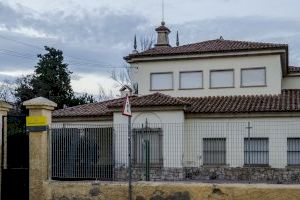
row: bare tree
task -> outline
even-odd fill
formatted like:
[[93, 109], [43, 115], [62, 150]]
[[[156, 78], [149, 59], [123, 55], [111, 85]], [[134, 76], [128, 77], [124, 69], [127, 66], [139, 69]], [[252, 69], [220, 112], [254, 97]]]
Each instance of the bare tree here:
[[13, 82], [12, 82], [8, 80], [3, 80], [5, 81], [0, 82], [0, 100], [7, 102], [14, 102], [16, 101], [15, 94], [15, 90]]
[[98, 92], [99, 90], [98, 96], [98, 100], [99, 102], [104, 101], [110, 100], [115, 98], [115, 96], [112, 90], [110, 90], [106, 91], [101, 85], [99, 85], [99, 89]]
[[141, 51], [145, 51], [151, 49], [153, 46], [155, 42], [153, 34], [149, 35], [147, 35], [140, 38], [140, 47]]
[[116, 83], [116, 87], [121, 87], [125, 85], [132, 86], [133, 84], [133, 76], [132, 70], [133, 70], [131, 66], [127, 64], [124, 64], [124, 68], [118, 70], [114, 69], [115, 70], [111, 71], [111, 79], [113, 79]]

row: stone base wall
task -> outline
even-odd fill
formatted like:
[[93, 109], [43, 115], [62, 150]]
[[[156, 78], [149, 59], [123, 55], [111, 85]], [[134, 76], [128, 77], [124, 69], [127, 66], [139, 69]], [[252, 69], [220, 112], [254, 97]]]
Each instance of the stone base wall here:
[[197, 168], [184, 168], [186, 180], [220, 180], [237, 182], [241, 181], [262, 182], [267, 182], [280, 184], [281, 183], [300, 183], [300, 168], [281, 168], [259, 167], [239, 167], [235, 168], [229, 167], [201, 167]]
[[[190, 180], [205, 181], [212, 181], [245, 182], [255, 182], [274, 183], [278, 184], [283, 183], [300, 183], [300, 168], [281, 168], [259, 167], [239, 167], [235, 168], [229, 167], [192, 167], [190, 168], [150, 168], [150, 181], [186, 181]], [[114, 181], [128, 181], [128, 169], [124, 167], [120, 167], [114, 169]], [[137, 168], [133, 167], [132, 170], [132, 177], [133, 181], [146, 181], [145, 168], [141, 167]]]
[[[150, 168], [150, 181], [172, 181], [170, 180], [177, 181], [184, 180], [185, 178], [185, 173], [183, 168], [166, 168], [152, 167], [154, 168]], [[133, 181], [145, 181], [146, 179], [146, 174], [145, 168], [139, 167], [133, 167], [132, 170], [132, 177]], [[127, 181], [128, 179], [128, 168], [122, 167], [118, 167], [120, 168], [115, 168], [114, 173], [114, 180], [119, 181]]]

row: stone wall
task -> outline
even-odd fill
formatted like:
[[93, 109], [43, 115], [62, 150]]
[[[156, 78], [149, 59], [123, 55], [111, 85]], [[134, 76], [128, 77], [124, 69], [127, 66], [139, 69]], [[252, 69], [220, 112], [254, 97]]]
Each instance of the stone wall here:
[[[150, 181], [177, 181], [184, 180], [185, 176], [184, 171], [184, 169], [180, 168], [164, 168], [157, 167], [153, 168], [150, 168]], [[133, 167], [132, 170], [132, 179], [135, 181], [145, 181], [146, 179], [145, 168], [141, 167]], [[120, 168], [115, 168], [114, 173], [114, 180], [119, 181], [127, 181], [128, 179], [128, 169], [124, 167], [118, 167]]]
[[[292, 200], [298, 200], [300, 195], [300, 185], [276, 185], [250, 184], [223, 184], [215, 185], [211, 184], [189, 183], [176, 183], [172, 182], [164, 183], [160, 182], [150, 183], [141, 182], [133, 184], [133, 200], [252, 200], [256, 199], [273, 200], [281, 200], [285, 199]], [[124, 183], [86, 182], [68, 182], [46, 181], [43, 184], [44, 192], [44, 196], [43, 200], [128, 200], [128, 185]]]
[[[229, 167], [197, 167], [192, 168], [150, 168], [150, 181], [187, 181], [191, 180], [204, 181], [244, 182], [254, 182], [273, 183], [277, 184], [284, 183], [300, 183], [300, 168], [281, 168], [259, 167], [239, 167], [235, 168]], [[128, 181], [128, 172], [127, 168], [123, 167], [119, 167], [114, 170], [114, 181]], [[145, 168], [140, 167], [138, 168], [132, 168], [132, 177], [133, 181], [146, 181]]]
[[185, 168], [185, 176], [186, 180], [217, 180], [226, 181], [240, 182], [248, 181], [255, 182], [278, 183], [276, 184], [283, 183], [300, 183], [300, 168], [281, 168], [259, 167], [244, 167], [240, 168], [222, 167], [201, 167], [199, 168]]

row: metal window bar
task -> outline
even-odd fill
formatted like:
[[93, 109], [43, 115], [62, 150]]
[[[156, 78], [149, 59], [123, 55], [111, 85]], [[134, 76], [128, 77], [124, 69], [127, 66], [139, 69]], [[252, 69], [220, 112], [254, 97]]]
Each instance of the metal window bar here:
[[149, 142], [149, 150], [150, 148], [149, 155], [149, 161], [151, 166], [154, 167], [154, 166], [158, 167], [162, 165], [163, 163], [163, 158], [162, 143], [163, 145], [162, 136], [162, 129], [160, 128], [134, 128], [132, 132], [133, 138], [133, 162], [132, 162], [136, 167], [140, 166], [144, 166], [146, 162], [146, 156], [145, 141]]
[[226, 138], [204, 138], [203, 141], [203, 165], [225, 165], [226, 163]]
[[287, 165], [290, 166], [300, 166], [300, 138], [287, 138]]
[[245, 138], [244, 141], [244, 164], [247, 166], [267, 166], [269, 163], [269, 142], [268, 138]]

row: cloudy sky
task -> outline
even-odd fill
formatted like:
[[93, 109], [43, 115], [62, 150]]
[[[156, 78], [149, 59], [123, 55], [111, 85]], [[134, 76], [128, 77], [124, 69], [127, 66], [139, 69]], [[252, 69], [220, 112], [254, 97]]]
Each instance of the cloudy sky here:
[[[110, 73], [113, 69], [120, 70], [124, 65], [123, 57], [132, 51], [132, 42], [135, 32], [139, 38], [145, 36], [155, 36], [154, 28], [161, 22], [161, 0], [36, 0], [0, 0], [0, 81], [5, 79], [12, 80], [21, 75], [32, 73], [37, 60], [36, 54], [43, 53], [43, 45], [51, 46], [63, 50], [66, 61], [73, 72], [72, 84], [75, 92], [87, 92], [97, 95], [99, 85], [107, 89], [116, 90], [114, 83], [109, 77]], [[204, 40], [217, 38], [221, 35], [226, 39], [271, 42], [288, 43], [290, 48], [290, 65], [300, 65], [300, 0], [294, 0], [173, 0], [165, 0], [165, 21], [172, 32], [169, 38], [174, 45], [175, 34], [178, 29], [180, 36], [181, 44], [197, 42]]]

